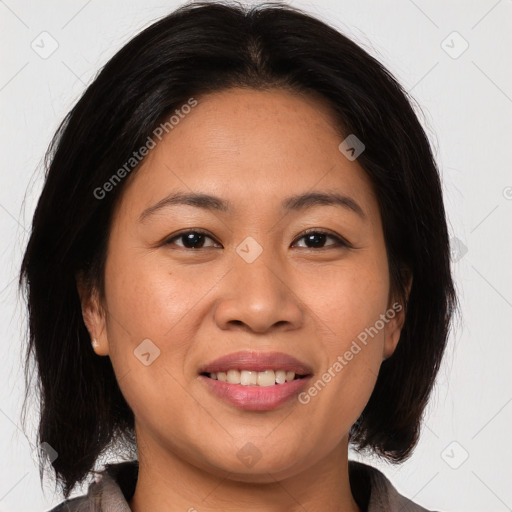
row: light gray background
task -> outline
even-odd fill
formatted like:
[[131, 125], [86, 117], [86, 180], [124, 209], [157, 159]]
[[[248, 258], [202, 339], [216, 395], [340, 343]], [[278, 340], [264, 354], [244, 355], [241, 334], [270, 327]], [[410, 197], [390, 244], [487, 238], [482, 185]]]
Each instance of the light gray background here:
[[[331, 22], [383, 62], [421, 105], [421, 118], [432, 141], [441, 170], [451, 234], [454, 238], [453, 265], [461, 306], [461, 318], [456, 324], [426, 417], [420, 443], [410, 460], [396, 467], [375, 459], [369, 461], [388, 475], [399, 491], [428, 508], [442, 511], [501, 512], [512, 508], [511, 465], [512, 378], [511, 374], [512, 246], [510, 241], [512, 200], [511, 149], [512, 138], [511, 1], [338, 1], [288, 2]], [[34, 206], [42, 185], [41, 159], [56, 127], [98, 71], [119, 48], [145, 26], [174, 9], [180, 2], [148, 1], [101, 2], [97, 0], [39, 2], [0, 0], [1, 75], [0, 80], [1, 135], [0, 236], [0, 321], [2, 326], [0, 388], [0, 511], [44, 511], [62, 500], [48, 483], [43, 495], [32, 450], [35, 437], [25, 438], [19, 427], [23, 387], [21, 364], [26, 322], [25, 308], [17, 293], [16, 277]], [[59, 47], [49, 56], [36, 53], [50, 52], [53, 38]], [[35, 428], [36, 414], [30, 421]]]

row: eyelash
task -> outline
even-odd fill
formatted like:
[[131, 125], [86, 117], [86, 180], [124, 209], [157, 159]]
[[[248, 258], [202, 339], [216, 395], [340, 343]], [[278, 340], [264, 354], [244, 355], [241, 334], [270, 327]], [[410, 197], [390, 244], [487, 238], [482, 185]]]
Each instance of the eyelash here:
[[[304, 232], [297, 238], [294, 240], [298, 241], [310, 234], [321, 234], [325, 235], [329, 238], [332, 238], [336, 243], [323, 247], [318, 248], [310, 247], [303, 247], [303, 249], [314, 250], [325, 250], [329, 248], [352, 248], [351, 244], [338, 235], [335, 235], [330, 232], [321, 229], [311, 228]], [[189, 229], [191, 230], [184, 231], [166, 240], [163, 245], [172, 245], [173, 241], [191, 233], [197, 234], [201, 234], [206, 236], [215, 242], [218, 243], [209, 233], [201, 229]], [[190, 248], [177, 246], [188, 251], [194, 251], [196, 252], [204, 248]], [[211, 246], [206, 248], [216, 248]]]

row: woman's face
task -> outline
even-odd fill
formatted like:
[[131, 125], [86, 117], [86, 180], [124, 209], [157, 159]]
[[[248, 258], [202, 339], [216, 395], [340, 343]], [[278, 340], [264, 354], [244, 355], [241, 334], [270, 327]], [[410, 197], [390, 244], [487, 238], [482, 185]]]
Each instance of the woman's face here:
[[[97, 354], [110, 356], [121, 389], [135, 416], [139, 449], [156, 457], [182, 460], [208, 471], [241, 480], [264, 481], [292, 476], [345, 451], [349, 429], [359, 416], [371, 395], [382, 360], [391, 355], [399, 338], [402, 316], [390, 296], [388, 264], [377, 200], [364, 170], [337, 148], [343, 140], [325, 103], [280, 90], [264, 91], [233, 89], [199, 98], [197, 103], [151, 151], [135, 175], [130, 177], [114, 215], [106, 261], [104, 315], [93, 301], [84, 301], [84, 318], [92, 335], [98, 339]], [[176, 194], [216, 196], [208, 201], [165, 201]], [[336, 194], [339, 200], [329, 202], [311, 194]], [[281, 383], [292, 370], [305, 377]], [[204, 373], [222, 372], [216, 380]]]

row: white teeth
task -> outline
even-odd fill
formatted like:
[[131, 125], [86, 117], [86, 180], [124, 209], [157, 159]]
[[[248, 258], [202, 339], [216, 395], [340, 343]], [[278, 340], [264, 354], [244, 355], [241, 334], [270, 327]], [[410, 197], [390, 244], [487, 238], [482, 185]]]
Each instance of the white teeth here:
[[275, 372], [275, 377], [276, 383], [281, 384], [285, 383], [286, 379], [286, 371], [283, 370], [279, 370]]
[[227, 375], [227, 382], [233, 384], [240, 384], [241, 376], [240, 372], [237, 370], [230, 369], [232, 370], [228, 370]]
[[259, 386], [264, 386], [264, 387], [268, 386], [275, 385], [276, 380], [275, 377], [275, 372], [272, 370], [267, 370], [263, 372], [258, 372], [257, 378], [257, 382]]
[[260, 386], [265, 387], [292, 381], [295, 379], [295, 374], [293, 371], [277, 370], [268, 370], [261, 372], [246, 370], [239, 371], [235, 369], [231, 369], [226, 372], [213, 372], [209, 374], [210, 378], [223, 382], [227, 382], [233, 384], [240, 384], [246, 386]]
[[240, 384], [245, 385], [255, 385], [257, 384], [258, 376], [258, 372], [244, 370], [240, 372], [241, 377], [240, 378]]

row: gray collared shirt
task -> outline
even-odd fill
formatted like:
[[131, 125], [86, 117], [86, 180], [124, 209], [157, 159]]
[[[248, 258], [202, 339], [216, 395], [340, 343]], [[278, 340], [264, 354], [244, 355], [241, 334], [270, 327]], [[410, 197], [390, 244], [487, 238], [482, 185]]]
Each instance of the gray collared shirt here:
[[[101, 472], [95, 482], [90, 484], [86, 495], [66, 500], [48, 512], [131, 512], [129, 503], [135, 491], [138, 469], [138, 461], [132, 461], [107, 465], [105, 470]], [[349, 476], [352, 493], [362, 512], [431, 512], [399, 494], [384, 474], [371, 466], [354, 461], [349, 461]]]

